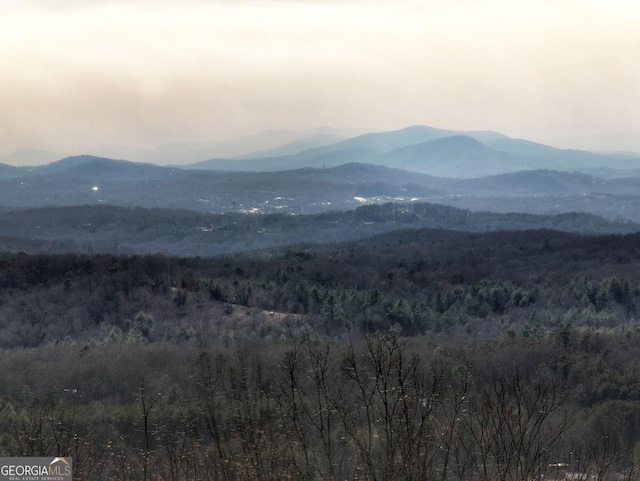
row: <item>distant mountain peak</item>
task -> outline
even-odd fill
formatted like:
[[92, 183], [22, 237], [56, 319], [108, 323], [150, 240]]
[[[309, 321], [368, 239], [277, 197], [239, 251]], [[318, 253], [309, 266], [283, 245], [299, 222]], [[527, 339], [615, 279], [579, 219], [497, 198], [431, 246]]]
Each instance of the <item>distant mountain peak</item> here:
[[467, 135], [454, 135], [440, 138], [432, 140], [425, 143], [433, 145], [460, 146], [472, 147], [482, 149], [489, 149], [483, 143], [478, 140]]

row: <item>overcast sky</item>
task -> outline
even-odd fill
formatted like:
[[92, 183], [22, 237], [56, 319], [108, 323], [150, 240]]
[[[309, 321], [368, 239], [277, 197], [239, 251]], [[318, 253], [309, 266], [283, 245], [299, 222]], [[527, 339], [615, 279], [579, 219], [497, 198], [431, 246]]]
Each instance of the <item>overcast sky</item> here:
[[537, 141], [611, 131], [640, 131], [640, 8], [635, 1], [543, 0], [396, 0], [392, 1], [154, 0], [0, 0], [0, 156], [28, 146], [75, 153], [97, 145], [115, 143], [142, 147], [171, 142], [225, 139], [269, 129], [304, 129], [317, 126], [358, 127], [393, 129], [415, 124], [454, 129], [486, 129]]

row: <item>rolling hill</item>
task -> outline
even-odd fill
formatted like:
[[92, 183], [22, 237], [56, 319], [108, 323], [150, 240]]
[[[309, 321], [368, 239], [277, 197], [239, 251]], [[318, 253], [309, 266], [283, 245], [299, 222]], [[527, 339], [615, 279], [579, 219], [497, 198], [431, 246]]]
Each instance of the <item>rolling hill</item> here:
[[[0, 250], [6, 251], [61, 252], [140, 254], [164, 252], [176, 255], [202, 256], [307, 243], [331, 243], [368, 238], [377, 234], [405, 229], [427, 228], [474, 232], [550, 229], [587, 234], [628, 233], [640, 230], [640, 225], [609, 221], [589, 214], [564, 214], [551, 216], [513, 213], [503, 214], [470, 211], [442, 205], [422, 203], [406, 204], [389, 204], [363, 206], [349, 211], [297, 216], [282, 214], [209, 214], [173, 209], [148, 209], [137, 207], [119, 207], [107, 205], [56, 207], [0, 212], [0, 237], [11, 240], [0, 244]], [[29, 240], [22, 243], [16, 242], [17, 238]]]
[[[512, 139], [494, 132], [458, 132], [422, 126], [413, 126], [404, 129], [364, 134], [287, 155], [259, 156], [284, 153], [334, 140], [341, 135], [336, 131], [308, 132], [269, 150], [255, 152], [242, 159], [221, 159], [181, 168], [85, 155], [66, 158], [41, 166], [19, 167], [0, 164], [0, 205], [3, 210], [90, 205], [180, 209], [204, 213], [235, 213], [302, 215], [349, 210], [368, 204], [429, 202], [478, 211], [508, 213], [517, 212], [542, 215], [578, 212], [623, 222], [640, 222], [640, 178], [628, 175], [610, 176], [614, 172], [631, 173], [634, 167], [640, 167], [640, 158], [625, 154], [598, 154], [573, 150], [563, 150], [524, 140]], [[606, 172], [606, 176], [592, 175], [591, 171]], [[267, 139], [257, 136], [255, 145]], [[174, 145], [177, 153], [183, 147]]]
[[[585, 174], [543, 170], [524, 171], [477, 178], [444, 178], [378, 165], [351, 163], [332, 168], [308, 168], [271, 172], [200, 171], [84, 156], [79, 156], [38, 167], [28, 168], [9, 167], [4, 178], [0, 178], [0, 206], [6, 209], [82, 205], [110, 205], [173, 208], [212, 213], [233, 212], [306, 214], [352, 209], [360, 205], [390, 202], [435, 202], [474, 210], [522, 212], [541, 214], [572, 212], [593, 213], [610, 219], [640, 222], [640, 178], [605, 179]], [[434, 140], [408, 150], [450, 150], [451, 144], [465, 152], [493, 152], [469, 137]]]

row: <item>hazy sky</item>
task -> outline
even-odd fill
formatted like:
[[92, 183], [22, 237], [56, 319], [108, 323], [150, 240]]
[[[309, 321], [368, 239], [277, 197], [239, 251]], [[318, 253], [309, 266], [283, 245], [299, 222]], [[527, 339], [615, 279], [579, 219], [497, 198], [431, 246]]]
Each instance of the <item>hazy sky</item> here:
[[316, 126], [398, 128], [417, 123], [452, 129], [492, 129], [512, 136], [540, 140], [611, 131], [640, 131], [640, 8], [637, 1], [541, 0], [396, 0], [392, 1], [154, 0], [0, 0], [0, 156], [27, 146], [69, 152], [109, 143], [148, 146], [177, 141], [214, 140], [248, 134], [267, 129], [304, 129]]

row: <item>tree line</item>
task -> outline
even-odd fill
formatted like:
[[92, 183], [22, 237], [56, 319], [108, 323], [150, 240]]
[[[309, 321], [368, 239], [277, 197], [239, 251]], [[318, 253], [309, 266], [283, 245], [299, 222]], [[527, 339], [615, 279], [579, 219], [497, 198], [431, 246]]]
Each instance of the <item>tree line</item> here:
[[92, 346], [79, 344], [3, 352], [0, 445], [3, 455], [30, 456], [73, 456], [76, 480], [214, 480], [284, 479], [449, 480], [476, 479], [484, 481], [579, 477], [583, 479], [637, 479], [640, 459], [640, 411], [636, 392], [603, 394], [599, 399], [583, 396], [589, 376], [607, 377], [610, 386], [640, 385], [636, 363], [640, 332], [610, 333], [592, 332], [567, 342], [561, 335], [533, 342], [506, 338], [496, 341], [403, 337], [391, 332], [335, 340], [320, 339], [307, 329], [291, 327], [287, 340], [271, 341], [246, 336], [224, 344], [208, 327], [199, 333], [198, 341], [181, 347], [157, 343], [134, 347], [128, 344]]
[[[273, 212], [247, 213], [261, 210], [265, 205], [230, 208], [224, 213], [206, 213], [183, 209], [128, 207], [107, 204], [47, 207], [0, 212], [0, 237], [0, 250], [55, 253], [76, 252], [126, 255], [164, 253], [175, 255], [208, 256], [310, 242], [331, 243], [361, 239], [400, 229], [447, 229], [476, 232], [531, 229], [550, 229], [587, 234], [630, 233], [639, 230], [638, 224], [622, 221], [611, 221], [594, 215], [577, 213], [554, 215], [538, 215], [515, 213], [476, 212], [444, 205], [417, 202], [362, 205], [351, 210], [292, 215], [272, 206]], [[39, 240], [41, 245], [34, 244], [33, 239]], [[33, 240], [22, 242], [14, 238]]]
[[341, 338], [350, 330], [361, 333], [395, 330], [405, 335], [456, 334], [491, 337], [507, 333], [519, 336], [541, 336], [568, 326], [612, 329], [635, 321], [640, 299], [640, 281], [637, 271], [640, 254], [638, 235], [590, 237], [549, 231], [503, 232], [478, 234], [425, 230], [384, 235], [372, 240], [329, 246], [307, 246], [207, 258], [194, 257], [86, 255], [6, 255], [0, 258], [0, 347], [34, 347], [67, 340], [95, 341], [116, 340], [181, 342], [191, 338], [200, 319], [213, 318], [227, 335], [240, 330], [271, 338], [287, 335], [275, 319], [288, 316], [308, 325], [320, 335]]
[[363, 479], [509, 480], [562, 478], [636, 480], [640, 457], [640, 374], [640, 326], [638, 322], [640, 238], [637, 234], [591, 237], [543, 230], [476, 234], [413, 229], [353, 243], [319, 246], [307, 245], [209, 258], [153, 256], [7, 254], [0, 257], [0, 447], [3, 456], [73, 455], [77, 479], [157, 480], [208, 479]]

